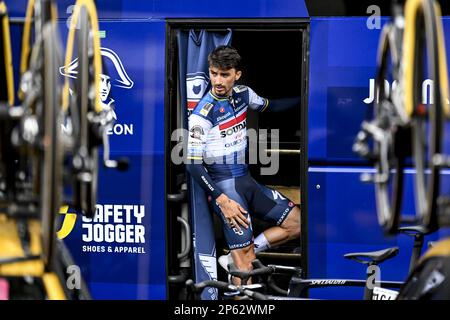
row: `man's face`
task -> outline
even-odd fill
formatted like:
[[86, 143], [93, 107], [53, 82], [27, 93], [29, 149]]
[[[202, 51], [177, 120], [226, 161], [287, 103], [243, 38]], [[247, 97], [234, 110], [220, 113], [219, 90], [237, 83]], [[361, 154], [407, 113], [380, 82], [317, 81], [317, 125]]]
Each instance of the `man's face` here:
[[110, 77], [106, 75], [102, 74], [100, 76], [101, 81], [100, 84], [100, 94], [102, 102], [105, 102], [109, 95], [111, 86], [110, 79]]
[[235, 83], [241, 76], [241, 71], [237, 71], [233, 68], [227, 70], [211, 66], [209, 68], [209, 72], [212, 88], [213, 93], [218, 96], [227, 96], [231, 94], [231, 91]]

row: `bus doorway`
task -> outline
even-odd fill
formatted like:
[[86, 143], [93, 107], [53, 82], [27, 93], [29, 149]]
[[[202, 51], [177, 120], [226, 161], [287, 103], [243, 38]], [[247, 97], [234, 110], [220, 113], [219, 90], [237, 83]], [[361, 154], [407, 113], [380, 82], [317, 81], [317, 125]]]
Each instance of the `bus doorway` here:
[[[285, 22], [275, 21], [250, 21], [240, 22], [206, 21], [199, 22], [170, 21], [168, 36], [168, 53], [166, 97], [166, 120], [167, 136], [172, 138], [167, 143], [166, 175], [167, 209], [168, 255], [169, 299], [183, 299], [182, 289], [185, 277], [195, 279], [196, 257], [196, 245], [201, 239], [193, 217], [196, 213], [195, 204], [189, 194], [189, 180], [183, 164], [175, 164], [170, 157], [174, 148], [179, 148], [182, 137], [176, 138], [171, 134], [177, 129], [186, 127], [186, 114], [180, 92], [184, 83], [180, 79], [179, 48], [177, 48], [177, 35], [195, 30], [205, 30], [220, 33], [232, 32], [231, 45], [236, 48], [242, 57], [242, 76], [238, 83], [252, 88], [259, 96], [270, 99], [301, 97], [301, 106], [277, 113], [260, 113], [249, 111], [247, 117], [248, 147], [248, 159], [250, 173], [256, 181], [269, 187], [292, 200], [301, 209], [301, 232], [300, 239], [296, 239], [257, 254], [257, 258], [265, 264], [275, 263], [302, 267], [306, 277], [307, 243], [307, 208], [306, 201], [307, 171], [307, 102], [309, 21], [303, 20]], [[215, 244], [215, 259], [228, 252], [220, 221], [216, 215], [210, 212]], [[254, 237], [272, 225], [261, 220], [252, 219]], [[217, 263], [216, 272], [218, 280], [226, 280], [226, 272]], [[189, 253], [180, 260], [180, 252], [185, 252], [188, 247]]]

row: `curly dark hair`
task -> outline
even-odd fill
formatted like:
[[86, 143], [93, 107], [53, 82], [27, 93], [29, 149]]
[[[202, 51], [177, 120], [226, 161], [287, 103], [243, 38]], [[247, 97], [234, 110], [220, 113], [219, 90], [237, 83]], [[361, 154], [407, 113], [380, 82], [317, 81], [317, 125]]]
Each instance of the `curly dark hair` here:
[[222, 45], [217, 47], [209, 54], [208, 59], [209, 66], [227, 70], [234, 68], [237, 70], [240, 70], [241, 64], [241, 57], [235, 48], [231, 46], [227, 45]]

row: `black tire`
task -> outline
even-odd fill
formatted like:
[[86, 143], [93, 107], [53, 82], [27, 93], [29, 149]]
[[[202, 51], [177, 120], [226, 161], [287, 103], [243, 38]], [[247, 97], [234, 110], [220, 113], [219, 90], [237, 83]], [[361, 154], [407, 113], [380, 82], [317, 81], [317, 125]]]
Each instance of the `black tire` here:
[[378, 177], [385, 175], [384, 179], [375, 181], [375, 189], [378, 221], [386, 233], [391, 234], [396, 233], [400, 219], [400, 215], [403, 196], [404, 166], [405, 154], [404, 150], [398, 148], [400, 141], [405, 139], [405, 135], [408, 136], [408, 131], [400, 127], [396, 127], [392, 117], [395, 113], [395, 108], [390, 94], [385, 91], [384, 81], [389, 71], [393, 71], [392, 77], [396, 80], [395, 67], [399, 60], [397, 48], [398, 44], [394, 42], [399, 40], [394, 38], [394, 30], [392, 25], [388, 24], [383, 28], [378, 50], [378, 63], [376, 79], [376, 87], [375, 92], [379, 92], [379, 101], [375, 100], [375, 108], [374, 112], [377, 126], [381, 128], [387, 135], [383, 142], [374, 139], [374, 153], [377, 157], [375, 166]]
[[62, 60], [58, 53], [61, 53], [59, 41], [59, 36], [56, 25], [52, 23], [47, 23], [43, 29], [43, 44], [42, 77], [43, 81], [42, 104], [37, 109], [40, 126], [43, 129], [41, 133], [41, 141], [39, 153], [39, 165], [40, 177], [39, 182], [41, 195], [40, 196], [40, 206], [42, 230], [42, 242], [43, 258], [47, 267], [54, 257], [56, 235], [57, 217], [61, 206], [63, 149], [60, 135], [61, 121], [61, 111], [60, 102], [61, 86], [59, 82], [59, 76], [58, 69]]
[[[439, 61], [437, 23], [440, 23], [435, 15], [433, 1], [424, 1], [423, 14], [417, 22], [416, 29], [424, 32], [417, 32], [415, 63], [414, 70], [417, 70], [414, 75], [414, 84], [416, 87], [414, 98], [414, 104], [415, 108], [412, 120], [412, 141], [414, 153], [414, 163], [416, 171], [415, 183], [416, 201], [416, 214], [420, 217], [423, 226], [431, 232], [437, 230], [438, 226], [437, 205], [437, 198], [439, 194], [440, 180], [440, 168], [433, 163], [433, 156], [442, 152], [442, 139], [444, 122], [443, 115], [443, 107], [441, 97], [440, 66]], [[429, 71], [428, 75], [433, 81], [434, 103], [429, 105], [426, 112], [425, 108], [420, 108], [422, 102], [418, 93], [422, 91], [422, 83], [425, 74], [424, 61], [424, 51], [425, 47], [427, 51], [427, 63]], [[425, 172], [429, 170], [429, 175]]]
[[[79, 267], [76, 263], [71, 254], [70, 251], [62, 240], [57, 239], [56, 246], [57, 244], [57, 254], [54, 265], [53, 269], [59, 278], [61, 283], [66, 284], [70, 273], [70, 267]], [[89, 288], [82, 274], [80, 274], [79, 283], [81, 287], [71, 289], [67, 286], [64, 286], [65, 293], [69, 300], [92, 300]]]
[[82, 154], [88, 161], [84, 163], [84, 167], [89, 174], [90, 178], [85, 180], [79, 178], [75, 179], [74, 192], [74, 198], [75, 207], [88, 217], [94, 217], [97, 199], [98, 160], [98, 148], [94, 143], [88, 118], [88, 113], [94, 111], [94, 99], [88, 94], [93, 90], [97, 90], [94, 86], [93, 47], [92, 36], [92, 22], [85, 7], [81, 7], [79, 17], [80, 27], [76, 32], [77, 36], [78, 60], [79, 70], [76, 82], [76, 105], [79, 124], [76, 145], [79, 154]]

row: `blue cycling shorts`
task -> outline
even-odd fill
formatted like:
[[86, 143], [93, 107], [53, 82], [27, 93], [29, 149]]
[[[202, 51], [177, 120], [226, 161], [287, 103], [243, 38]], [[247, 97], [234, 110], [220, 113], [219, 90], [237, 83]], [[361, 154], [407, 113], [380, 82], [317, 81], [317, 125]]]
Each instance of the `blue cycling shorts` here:
[[274, 224], [278, 226], [282, 224], [295, 205], [292, 201], [277, 191], [258, 183], [249, 174], [239, 177], [235, 177], [217, 182], [216, 183], [229, 198], [239, 203], [249, 214], [244, 214], [250, 222], [248, 229], [240, 225], [241, 231], [229, 225], [226, 220], [220, 209], [214, 201], [211, 201], [214, 211], [218, 215], [222, 222], [223, 231], [227, 243], [230, 250], [243, 248], [252, 244], [254, 239], [251, 223], [251, 218], [256, 217]]

